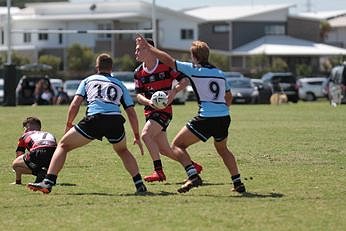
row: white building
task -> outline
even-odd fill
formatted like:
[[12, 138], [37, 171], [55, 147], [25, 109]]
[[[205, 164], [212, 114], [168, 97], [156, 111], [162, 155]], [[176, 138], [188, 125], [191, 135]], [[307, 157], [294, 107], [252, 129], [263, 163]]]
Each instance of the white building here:
[[[37, 3], [28, 3], [25, 8], [20, 10], [16, 9], [11, 12], [12, 29], [11, 40], [11, 47], [13, 51], [25, 54], [30, 58], [32, 62], [37, 62], [39, 56], [43, 54], [53, 54], [62, 58], [62, 60], [66, 60], [66, 48], [76, 43], [92, 48], [96, 52], [108, 52], [116, 56], [121, 56], [124, 54], [133, 54], [135, 45], [135, 33], [131, 32], [133, 30], [141, 30], [150, 31], [152, 27], [153, 5], [150, 3], [138, 1], [127, 1], [125, 2], [103, 2], [89, 3], [67, 2]], [[156, 37], [157, 45], [165, 49], [182, 50], [187, 50], [191, 44], [192, 41], [198, 38], [198, 23], [202, 20], [192, 16], [165, 8], [156, 6], [155, 17], [156, 15]], [[8, 48], [5, 35], [7, 28], [7, 13], [3, 7], [0, 11], [0, 52], [5, 52]], [[98, 34], [88, 33], [92, 30], [113, 30], [114, 34]], [[132, 30], [122, 34], [117, 32], [120, 30]], [[71, 33], [72, 29], [79, 33]], [[57, 30], [46, 32], [43, 30]], [[147, 35], [151, 37], [151, 31]], [[65, 33], [59, 33], [60, 30]]]

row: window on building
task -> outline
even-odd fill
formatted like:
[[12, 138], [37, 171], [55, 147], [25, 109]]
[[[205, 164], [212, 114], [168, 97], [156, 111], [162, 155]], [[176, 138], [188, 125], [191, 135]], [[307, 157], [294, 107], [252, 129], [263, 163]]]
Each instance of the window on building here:
[[[97, 30], [112, 30], [112, 25], [109, 23], [105, 23], [107, 24], [98, 24], [97, 28], [99, 29]], [[111, 37], [111, 34], [98, 34], [98, 38], [101, 39], [111, 39], [112, 35]]]
[[284, 35], [285, 33], [285, 26], [283, 25], [269, 25], [265, 26], [265, 34], [268, 35]]
[[23, 42], [26, 43], [31, 43], [31, 33], [24, 33], [23, 36]]
[[218, 25], [213, 25], [213, 32], [216, 33], [222, 33], [229, 32], [229, 25], [227, 24], [216, 24]]
[[[63, 35], [64, 34], [60, 33], [58, 35], [58, 43], [61, 44], [63, 43]], [[61, 30], [63, 29], [58, 29]]]
[[194, 33], [193, 29], [181, 29], [181, 39], [185, 40], [186, 39], [194, 39]]
[[48, 33], [39, 33], [38, 36], [38, 40], [42, 41], [43, 40], [48, 40]]

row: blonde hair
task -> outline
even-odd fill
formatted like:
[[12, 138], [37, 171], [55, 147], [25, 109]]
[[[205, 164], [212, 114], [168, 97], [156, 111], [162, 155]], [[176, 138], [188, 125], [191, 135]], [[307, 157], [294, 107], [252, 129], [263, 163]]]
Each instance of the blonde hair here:
[[209, 57], [209, 47], [207, 43], [199, 40], [197, 40], [192, 42], [192, 47], [191, 45], [190, 51], [193, 56], [198, 62], [200, 64], [208, 63]]

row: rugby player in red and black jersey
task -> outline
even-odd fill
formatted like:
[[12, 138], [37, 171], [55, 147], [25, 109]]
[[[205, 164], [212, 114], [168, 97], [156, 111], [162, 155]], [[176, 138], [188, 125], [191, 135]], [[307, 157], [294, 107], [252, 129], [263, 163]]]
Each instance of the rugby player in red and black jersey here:
[[[161, 62], [155, 57], [148, 53], [136, 47], [135, 54], [136, 60], [143, 63], [134, 71], [134, 79], [138, 102], [144, 106], [144, 113], [146, 120], [141, 136], [153, 160], [154, 170], [151, 175], [143, 177], [146, 182], [165, 181], [166, 177], [164, 173], [162, 163], [160, 157], [160, 153], [174, 160], [179, 161], [178, 157], [174, 155], [168, 141], [166, 131], [172, 118], [172, 106], [171, 104], [177, 92], [183, 89], [189, 84], [189, 80], [181, 73], [174, 70]], [[162, 91], [166, 92], [168, 99], [168, 106], [162, 110], [155, 107], [150, 99], [151, 97], [156, 91]], [[197, 171], [201, 172], [202, 168], [199, 164], [193, 162]], [[175, 79], [179, 82], [172, 89], [172, 84]], [[154, 42], [150, 39], [146, 40], [154, 46]]]
[[[35, 182], [39, 182], [43, 180], [45, 176], [51, 160], [53, 154], [57, 146], [56, 139], [50, 132], [41, 131], [41, 122], [38, 118], [34, 117], [27, 117], [23, 122], [23, 126], [25, 130], [23, 135], [19, 139], [16, 151], [16, 158], [13, 162], [12, 166], [16, 173], [16, 179], [15, 184], [21, 184], [21, 178], [22, 174], [31, 174], [36, 176]], [[24, 154], [26, 150], [30, 151], [28, 153]]]

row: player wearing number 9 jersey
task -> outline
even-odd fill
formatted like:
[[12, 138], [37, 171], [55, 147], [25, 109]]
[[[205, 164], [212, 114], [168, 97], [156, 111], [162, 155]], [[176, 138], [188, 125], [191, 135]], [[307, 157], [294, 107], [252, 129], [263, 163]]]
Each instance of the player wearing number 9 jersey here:
[[[65, 134], [59, 142], [56, 150], [53, 155], [52, 160], [45, 178], [42, 182], [36, 183], [31, 183], [27, 186], [34, 191], [38, 190], [48, 194], [56, 183], [57, 176], [65, 162], [68, 152], [74, 149], [85, 145], [95, 139], [101, 140], [105, 136], [113, 146], [114, 151], [119, 155], [126, 169], [132, 177], [138, 193], [146, 192], [146, 188], [142, 180], [137, 163], [131, 152], [127, 149], [124, 126], [125, 120], [121, 114], [120, 105], [124, 107], [126, 113], [131, 125], [134, 135], [134, 143], [138, 144], [142, 155], [143, 155], [143, 149], [139, 134], [138, 118], [133, 106], [134, 104], [130, 96], [128, 91], [120, 81], [111, 75], [113, 60], [108, 54], [100, 54], [96, 60], [96, 65], [97, 73], [88, 77], [81, 82], [78, 88], [75, 96], [69, 108], [65, 130]], [[74, 126], [72, 124], [84, 99], [87, 101], [87, 108], [86, 115], [79, 123]]]
[[[214, 146], [217, 152], [222, 158], [224, 163], [231, 175], [231, 178], [235, 191], [242, 193], [246, 191], [244, 185], [241, 180], [237, 165], [236, 160], [232, 152], [228, 149], [227, 144], [228, 130], [231, 120], [229, 112], [229, 107], [232, 99], [232, 95], [224, 77], [223, 72], [209, 63], [209, 47], [204, 41], [194, 41], [190, 49], [190, 53], [192, 62], [183, 62], [176, 60], [167, 53], [156, 48], [147, 43], [144, 37], [139, 34], [136, 40], [137, 46], [141, 49], [147, 50], [158, 58], [162, 62], [174, 69], [183, 73], [189, 77], [192, 86], [198, 99], [199, 107], [198, 115], [188, 122], [186, 126], [181, 129], [173, 140], [172, 148], [177, 155], [186, 157], [187, 153], [187, 147], [200, 141], [206, 141], [212, 136], [214, 139]], [[192, 169], [189, 176], [189, 180], [178, 189], [179, 192], [187, 192], [192, 188], [201, 185], [202, 181], [196, 172]]]

